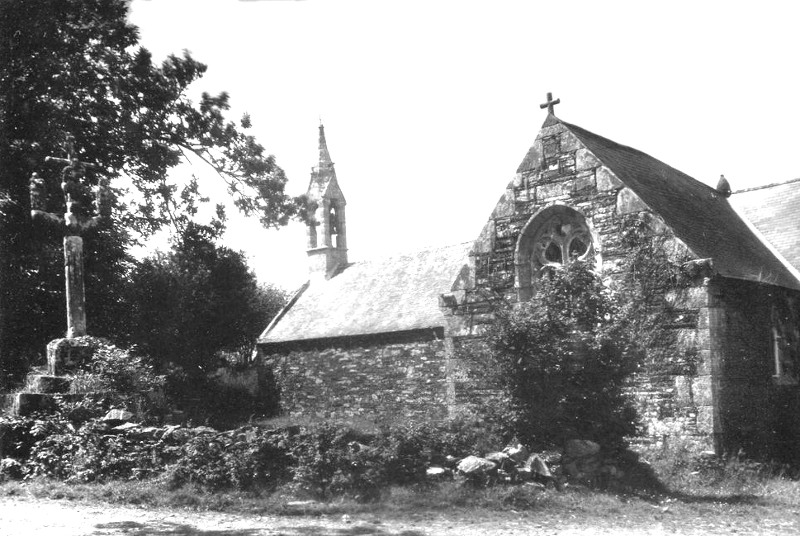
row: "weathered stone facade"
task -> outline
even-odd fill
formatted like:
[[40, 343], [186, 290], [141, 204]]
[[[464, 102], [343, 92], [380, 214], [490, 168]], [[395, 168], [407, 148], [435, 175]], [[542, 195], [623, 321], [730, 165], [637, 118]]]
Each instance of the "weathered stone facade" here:
[[[526, 240], [540, 221], [556, 211], [575, 210], [584, 219], [592, 234], [594, 258], [605, 274], [614, 274], [620, 261], [629, 254], [620, 243], [620, 234], [626, 215], [648, 212], [653, 232], [667, 232], [663, 221], [655, 214], [578, 140], [563, 124], [555, 123], [543, 128], [475, 244], [473, 259], [473, 278], [464, 282], [451, 300], [446, 333], [452, 340], [454, 369], [462, 372], [451, 380], [455, 395], [451, 408], [478, 403], [485, 394], [484, 376], [466, 373], [474, 345], [479, 343], [484, 326], [492, 320], [492, 302], [499, 295], [510, 301], [529, 299], [533, 274], [528, 267], [530, 254], [525, 257]], [[705, 313], [706, 289], [700, 286], [681, 293], [682, 303], [676, 305], [690, 321], [664, 328], [674, 330], [674, 336], [665, 338], [664, 348], [653, 349], [662, 365], [641, 373], [632, 382], [631, 391], [642, 419], [644, 433], [652, 442], [665, 435], [690, 435], [710, 439], [713, 431], [711, 419], [712, 395], [708, 367], [704, 364], [698, 368], [694, 362], [709, 340], [708, 326], [698, 324], [698, 318]], [[686, 247], [673, 242], [676, 256], [686, 253]]]
[[[319, 417], [441, 418], [484, 403], [497, 391], [482, 359], [485, 327], [493, 321], [493, 305], [499, 298], [510, 302], [529, 300], [539, 271], [574, 256], [591, 258], [612, 287], [622, 276], [623, 263], [635, 252], [622, 238], [626, 223], [634, 218], [646, 223], [647, 232], [672, 262], [686, 267], [682, 285], [661, 290], [660, 301], [664, 320], [640, 371], [631, 379], [629, 390], [641, 418], [642, 442], [657, 443], [681, 438], [721, 452], [742, 448], [752, 454], [785, 457], [800, 437], [800, 397], [796, 379], [800, 366], [779, 378], [776, 374], [775, 310], [780, 310], [797, 334], [800, 321], [800, 284], [792, 268], [787, 268], [752, 233], [727, 204], [730, 188], [716, 191], [638, 151], [611, 142], [549, 116], [462, 265], [456, 265], [437, 298], [442, 318], [430, 320], [426, 329], [301, 340], [270, 340], [269, 327], [260, 344], [260, 357], [274, 369], [286, 413]], [[328, 283], [337, 291], [369, 291], [346, 282], [336, 289], [336, 276]], [[293, 322], [309, 328], [309, 305]], [[367, 311], [379, 323], [382, 311]]]

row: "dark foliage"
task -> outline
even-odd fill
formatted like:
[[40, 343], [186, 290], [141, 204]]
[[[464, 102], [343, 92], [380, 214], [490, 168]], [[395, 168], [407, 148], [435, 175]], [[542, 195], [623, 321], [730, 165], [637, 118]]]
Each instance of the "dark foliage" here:
[[635, 434], [636, 414], [623, 392], [624, 381], [636, 370], [639, 356], [629, 329], [629, 322], [621, 313], [617, 301], [587, 264], [573, 261], [562, 269], [553, 270], [539, 281], [535, 294], [529, 302], [497, 308], [495, 322], [488, 334], [490, 356], [499, 365], [500, 378], [508, 393], [517, 436], [525, 443], [537, 446], [562, 445], [565, 440], [576, 438], [594, 440], [609, 448], [624, 445], [624, 437]]
[[162, 371], [172, 366], [179, 368], [194, 381], [223, 365], [222, 352], [248, 360], [258, 335], [285, 303], [285, 293], [272, 287], [260, 287], [241, 253], [216, 245], [213, 240], [213, 231], [206, 227], [190, 224], [171, 252], [144, 260], [132, 273], [129, 294], [130, 341], [138, 345]]
[[216, 378], [200, 374], [188, 374], [178, 369], [173, 369], [167, 377], [165, 393], [171, 405], [182, 412], [186, 421], [211, 426], [220, 429], [230, 429], [244, 422], [275, 415], [277, 408], [274, 403], [267, 398], [254, 395], [242, 387], [223, 384]]
[[[125, 229], [148, 233], [167, 223], [183, 233], [202, 202], [195, 179], [180, 185], [170, 181], [167, 172], [190, 154], [207, 163], [225, 181], [234, 202], [243, 212], [256, 215], [267, 226], [280, 226], [297, 213], [301, 202], [284, 195], [285, 175], [247, 131], [251, 123], [247, 117], [237, 124], [224, 119], [229, 106], [228, 94], [203, 95], [199, 103], [189, 102], [185, 89], [204, 74], [206, 67], [187, 54], [169, 57], [160, 65], [153, 63], [150, 53], [138, 46], [138, 30], [127, 22], [126, 0], [0, 0], [0, 227], [0, 380], [17, 375], [41, 357], [45, 342], [64, 333], [63, 264], [61, 257], [61, 231], [30, 222], [28, 179], [36, 171], [46, 180], [46, 209], [57, 214], [64, 211], [59, 174], [63, 164], [45, 164], [45, 156], [64, 156], [63, 145], [68, 134], [74, 135], [78, 159], [97, 165], [86, 176], [87, 187], [94, 187], [102, 177], [118, 189], [124, 176], [139, 194], [134, 206], [115, 205], [114, 219], [86, 236], [86, 266], [87, 308], [91, 333], [116, 337], [123, 327], [124, 308], [119, 291], [130, 262], [123, 249], [131, 240]], [[92, 215], [92, 206], [84, 204], [86, 215]], [[217, 229], [225, 218], [220, 210]]]

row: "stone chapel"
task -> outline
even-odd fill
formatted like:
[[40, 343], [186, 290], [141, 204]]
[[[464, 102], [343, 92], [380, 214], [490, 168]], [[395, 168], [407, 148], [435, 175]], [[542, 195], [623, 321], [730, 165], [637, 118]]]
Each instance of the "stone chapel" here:
[[664, 243], [682, 254], [692, 283], [682, 293], [667, 293], [664, 302], [671, 320], [661, 328], [670, 335], [667, 346], [651, 349], [663, 366], [642, 370], [630, 384], [642, 422], [643, 440], [656, 441], [678, 435], [720, 452], [744, 449], [747, 454], [786, 458], [800, 441], [800, 180], [734, 192], [723, 176], [714, 189], [638, 150], [617, 143], [556, 117], [549, 94], [545, 122], [475, 241], [384, 259], [352, 263], [347, 256], [346, 204], [320, 125], [318, 165], [312, 171], [308, 193], [314, 215], [306, 231], [310, 277], [261, 335], [257, 344], [259, 362], [273, 372], [283, 413], [325, 419], [391, 417], [438, 419], [457, 413], [490, 393], [469, 348], [480, 343], [483, 327], [493, 319], [488, 294], [500, 294], [511, 300], [529, 300], [534, 281], [545, 267], [588, 256], [610, 274], [626, 251], [619, 234], [626, 217], [645, 218], [651, 232], [669, 238]]

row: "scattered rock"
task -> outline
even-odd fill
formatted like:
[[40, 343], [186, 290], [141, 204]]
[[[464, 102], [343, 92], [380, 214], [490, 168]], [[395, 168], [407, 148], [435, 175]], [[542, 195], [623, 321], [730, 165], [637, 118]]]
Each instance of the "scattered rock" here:
[[485, 475], [496, 470], [498, 465], [488, 459], [475, 456], [469, 456], [460, 461], [457, 467], [459, 472], [467, 476], [476, 475]]
[[134, 418], [134, 414], [124, 409], [110, 409], [106, 414], [101, 420], [102, 421], [107, 423], [112, 426], [114, 426], [113, 422], [120, 423], [128, 421]]
[[445, 462], [444, 465], [449, 468], [451, 469], [455, 469], [459, 463], [459, 459], [451, 455], [447, 455], [445, 458]]
[[22, 478], [22, 466], [16, 459], [10, 458], [3, 458], [0, 462], [0, 482], [4, 478], [8, 478], [16, 480]]
[[516, 472], [517, 479], [521, 482], [531, 482], [534, 478], [534, 474], [532, 470], [528, 467], [522, 467], [517, 469], [517, 474]]
[[545, 461], [540, 458], [537, 454], [533, 454], [526, 460], [525, 466], [534, 474], [539, 476], [543, 478], [549, 479], [553, 478], [553, 475]]
[[312, 506], [318, 504], [316, 501], [310, 500], [300, 500], [296, 501], [290, 501], [286, 503], [286, 506], [293, 507], [301, 507]]
[[120, 425], [112, 427], [112, 431], [119, 432], [126, 432], [133, 429], [139, 428], [140, 426], [139, 424], [127, 422]]
[[530, 455], [530, 453], [526, 447], [517, 441], [516, 440], [511, 442], [508, 446], [506, 446], [502, 452], [510, 458], [518, 465], [524, 464]]
[[217, 434], [218, 430], [215, 429], [207, 426], [199, 426], [191, 429], [192, 431], [195, 435], [206, 434], [206, 433], [211, 434]]
[[426, 476], [430, 478], [435, 478], [433, 479], [441, 478], [447, 475], [449, 472], [446, 468], [432, 466], [432, 467], [427, 468], [426, 472]]
[[543, 484], [539, 482], [526, 482], [524, 485], [528, 487], [531, 487], [535, 489], [545, 490], [546, 486]]

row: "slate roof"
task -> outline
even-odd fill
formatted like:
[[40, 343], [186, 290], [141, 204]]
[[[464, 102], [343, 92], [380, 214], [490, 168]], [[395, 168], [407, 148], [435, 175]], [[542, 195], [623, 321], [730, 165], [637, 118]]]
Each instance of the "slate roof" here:
[[779, 184], [775, 184], [734, 192], [731, 198], [731, 203], [750, 220], [757, 229], [795, 269], [800, 270], [800, 178]]
[[726, 198], [714, 189], [638, 150], [619, 144], [571, 124], [561, 121], [583, 144], [647, 205], [662, 217], [678, 237], [700, 258], [712, 258], [717, 273], [727, 277], [768, 283], [800, 290], [800, 281], [792, 272], [737, 213]]
[[445, 324], [439, 304], [439, 295], [450, 291], [461, 270], [468, 262], [468, 255], [472, 242], [453, 246], [435, 248], [383, 259], [352, 263], [329, 280], [313, 280], [302, 288], [294, 303], [290, 302], [279, 317], [265, 331], [257, 341], [261, 344], [396, 332], [441, 327]]

